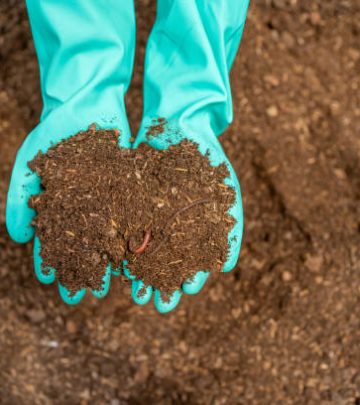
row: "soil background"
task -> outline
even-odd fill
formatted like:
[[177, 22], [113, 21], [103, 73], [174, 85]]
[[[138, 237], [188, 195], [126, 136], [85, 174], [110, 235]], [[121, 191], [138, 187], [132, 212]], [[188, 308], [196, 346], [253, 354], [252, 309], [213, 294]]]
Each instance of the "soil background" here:
[[[278, 404], [360, 404], [360, 82], [360, 0], [253, 0], [242, 43], [232, 73], [235, 122], [221, 140], [240, 178], [245, 210], [245, 234], [240, 261], [235, 272], [219, 277], [212, 277], [199, 295], [183, 298], [178, 309], [166, 316], [157, 314], [152, 305], [140, 307], [131, 303], [129, 285], [124, 279], [114, 280], [108, 297], [101, 302], [89, 295], [81, 305], [70, 307], [61, 302], [55, 286], [42, 286], [35, 279], [32, 268], [31, 245], [16, 245], [7, 236], [4, 220], [5, 197], [16, 149], [37, 121], [41, 110], [37, 65], [23, 0], [2, 0], [0, 6], [0, 404], [7, 404]], [[137, 64], [131, 89], [127, 98], [130, 121], [135, 129], [141, 115], [141, 76], [146, 39], [154, 17], [155, 1], [136, 1], [138, 16], [138, 41]]]

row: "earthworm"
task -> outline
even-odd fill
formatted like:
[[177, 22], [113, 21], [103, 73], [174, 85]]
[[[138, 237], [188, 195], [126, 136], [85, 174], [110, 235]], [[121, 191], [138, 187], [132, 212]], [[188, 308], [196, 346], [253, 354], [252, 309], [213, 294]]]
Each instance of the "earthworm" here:
[[133, 239], [130, 239], [129, 244], [129, 248], [132, 253], [139, 254], [143, 253], [145, 250], [146, 249], [151, 237], [151, 232], [150, 230], [146, 230], [144, 234], [144, 238], [142, 244], [136, 248], [133, 248]]

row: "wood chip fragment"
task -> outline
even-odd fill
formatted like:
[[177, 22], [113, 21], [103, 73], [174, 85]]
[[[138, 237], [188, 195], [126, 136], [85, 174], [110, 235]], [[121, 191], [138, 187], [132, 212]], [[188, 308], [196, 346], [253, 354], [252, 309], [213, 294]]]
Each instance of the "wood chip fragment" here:
[[178, 261], [174, 261], [167, 263], [168, 266], [178, 264], [184, 261], [182, 260], [176, 260]]

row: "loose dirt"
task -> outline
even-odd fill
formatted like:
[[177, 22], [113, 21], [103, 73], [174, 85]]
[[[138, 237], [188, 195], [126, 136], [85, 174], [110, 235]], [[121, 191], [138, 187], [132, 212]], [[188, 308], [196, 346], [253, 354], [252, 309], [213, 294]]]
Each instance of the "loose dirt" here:
[[[12, 243], [6, 232], [4, 218], [5, 197], [16, 150], [28, 132], [36, 125], [41, 109], [37, 65], [23, 0], [2, 0], [0, 7], [0, 402], [6, 404], [141, 404], [340, 405], [358, 405], [360, 401], [360, 235], [359, 231], [360, 171], [359, 119], [360, 89], [359, 65], [360, 5], [358, 0], [252, 0], [241, 46], [232, 71], [232, 88], [235, 121], [220, 139], [240, 179], [245, 213], [245, 230], [240, 260], [235, 270], [228, 275], [211, 276], [200, 295], [183, 297], [177, 310], [165, 316], [157, 314], [152, 304], [137, 306], [131, 301], [129, 284], [124, 277], [112, 285], [106, 303], [87, 295], [80, 306], [64, 306], [55, 287], [38, 284], [32, 271], [31, 246]], [[136, 1], [139, 17], [137, 21], [138, 45], [136, 67], [131, 89], [126, 99], [134, 135], [141, 116], [142, 72], [146, 40], [155, 12], [155, 1]]]
[[[224, 180], [229, 174], [225, 164], [212, 167], [207, 156], [201, 156], [196, 144], [186, 141], [162, 151], [158, 151], [143, 143], [136, 149], [119, 148], [119, 132], [115, 130], [96, 130], [96, 125], [92, 125], [88, 131], [81, 132], [49, 149], [46, 154], [39, 153], [28, 166], [41, 177], [43, 192], [30, 198], [29, 205], [37, 211], [33, 224], [40, 240], [44, 271], [53, 268], [59, 281], [72, 293], [88, 287], [99, 291], [108, 263], [114, 269], [122, 269], [122, 263], [126, 258], [131, 275], [162, 291], [164, 298], [179, 288], [184, 281], [192, 278], [199, 269], [211, 272], [220, 271], [227, 259], [228, 247], [228, 234], [234, 224], [234, 220], [228, 213], [235, 200], [235, 190], [224, 184]], [[149, 135], [154, 136], [160, 132], [159, 123], [149, 129]]]

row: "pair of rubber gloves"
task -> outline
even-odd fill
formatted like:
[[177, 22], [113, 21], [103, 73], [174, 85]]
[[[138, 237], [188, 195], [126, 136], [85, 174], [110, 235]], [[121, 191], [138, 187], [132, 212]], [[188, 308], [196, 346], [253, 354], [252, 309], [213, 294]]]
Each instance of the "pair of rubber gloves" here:
[[[143, 141], [158, 149], [169, 148], [168, 139], [175, 145], [185, 138], [197, 143], [202, 154], [207, 153], [213, 166], [225, 162], [231, 175], [225, 181], [236, 190], [236, 202], [230, 211], [237, 223], [229, 234], [229, 255], [223, 271], [231, 271], [238, 260], [243, 226], [243, 218], [240, 188], [236, 175], [217, 138], [232, 121], [232, 102], [229, 81], [229, 72], [242, 36], [249, 0], [158, 0], [156, 20], [147, 44], [144, 83], [144, 107], [142, 123], [134, 144], [129, 141], [131, 136], [126, 114], [124, 99], [132, 75], [135, 45], [135, 13], [133, 0], [27, 0], [27, 7], [39, 63], [43, 108], [40, 123], [27, 137], [18, 152], [13, 170], [7, 201], [6, 220], [9, 233], [16, 242], [25, 243], [34, 237], [34, 232], [31, 222], [35, 212], [27, 206], [29, 197], [41, 191], [39, 177], [28, 168], [27, 164], [40, 151], [45, 152], [53, 145], [87, 127], [94, 122], [101, 128], [117, 128], [121, 131], [120, 148], [136, 147]], [[167, 312], [175, 308], [183, 294], [197, 294], [210, 274], [204, 269], [200, 269], [194, 279], [185, 282], [180, 290], [176, 291], [168, 302], [162, 301], [159, 290], [154, 292], [154, 302], [158, 312]], [[150, 140], [144, 136], [152, 118], [165, 117], [177, 135], [165, 133]], [[43, 274], [39, 239], [35, 235], [34, 248], [34, 263], [36, 275], [40, 282], [48, 284], [55, 280], [55, 269]], [[154, 289], [148, 285], [145, 294], [136, 294], [143, 286], [142, 280], [135, 280], [124, 266], [124, 272], [132, 281], [132, 297], [137, 304], [146, 304], [151, 298]], [[61, 298], [68, 304], [78, 303], [86, 293], [85, 288], [72, 296], [64, 286], [58, 284]], [[105, 296], [109, 290], [111, 275], [119, 273], [109, 265], [106, 271], [102, 290], [91, 292], [98, 298]]]

